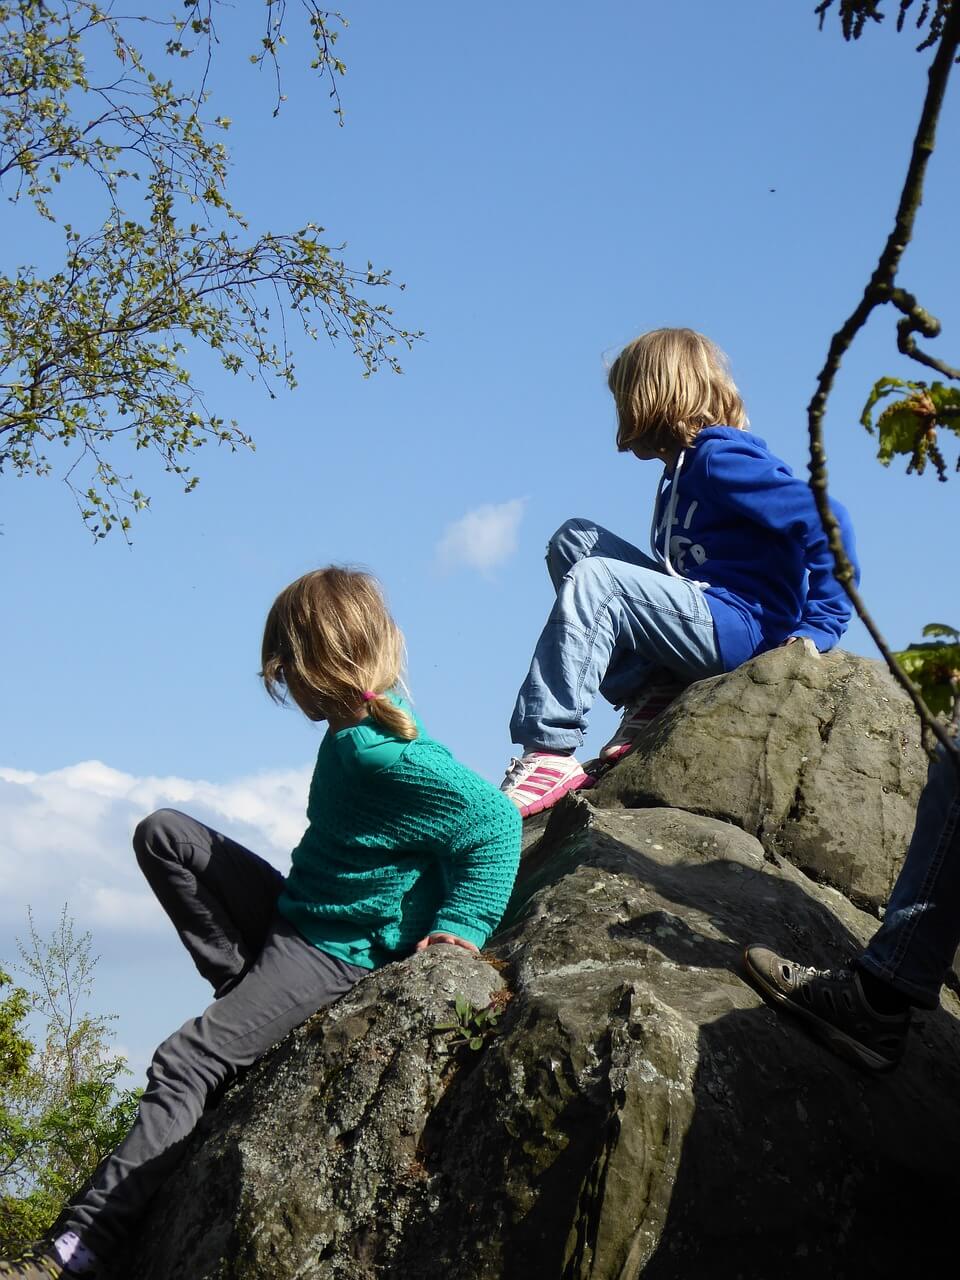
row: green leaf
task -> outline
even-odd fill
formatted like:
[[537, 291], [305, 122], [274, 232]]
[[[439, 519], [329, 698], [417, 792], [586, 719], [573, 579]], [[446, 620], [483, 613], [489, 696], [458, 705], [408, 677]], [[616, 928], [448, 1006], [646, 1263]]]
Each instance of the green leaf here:
[[[944, 643], [942, 638], [917, 644], [894, 655], [910, 679], [919, 687], [924, 700], [933, 712], [948, 717], [954, 713], [957, 692], [960, 687], [960, 643]], [[960, 635], [952, 628], [937, 624], [929, 624], [924, 629], [924, 634], [956, 637], [960, 642]]]
[[918, 416], [915, 403], [912, 399], [889, 406], [880, 416], [876, 424], [879, 432], [878, 458], [883, 465], [889, 465], [893, 457], [898, 454], [913, 454], [917, 444], [918, 435], [922, 435], [927, 428], [928, 419]]
[[869, 395], [861, 415], [860, 422], [871, 434], [874, 429], [871, 418], [871, 412], [874, 406], [894, 390], [905, 388], [916, 389], [920, 384], [892, 377], [883, 377], [876, 382]]
[[947, 637], [953, 637], [955, 640], [960, 641], [960, 631], [945, 624], [933, 623], [923, 626], [922, 633], [924, 636]]
[[[946, 430], [960, 437], [960, 389], [940, 382], [909, 381], [885, 376], [877, 382], [870, 393], [861, 416], [861, 422], [870, 433], [879, 432], [877, 459], [886, 467], [896, 455], [908, 458], [907, 472], [924, 473], [928, 463], [932, 463], [939, 479], [944, 482], [947, 478], [947, 466], [942, 451], [941, 431]], [[908, 395], [887, 405], [874, 423], [871, 416], [874, 406], [897, 390], [908, 391]]]

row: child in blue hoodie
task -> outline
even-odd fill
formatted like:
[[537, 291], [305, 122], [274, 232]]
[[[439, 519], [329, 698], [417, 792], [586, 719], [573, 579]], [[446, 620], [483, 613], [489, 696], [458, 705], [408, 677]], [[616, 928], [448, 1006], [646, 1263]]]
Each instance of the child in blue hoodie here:
[[[844, 634], [852, 609], [833, 573], [833, 560], [809, 486], [750, 432], [744, 407], [722, 352], [704, 336], [685, 328], [647, 332], [624, 348], [610, 369], [609, 384], [618, 411], [617, 448], [664, 464], [651, 525], [651, 556], [589, 520], [568, 520], [550, 539], [546, 562], [557, 596], [517, 700], [510, 731], [524, 751], [508, 768], [502, 787], [524, 817], [550, 807], [569, 791], [593, 785], [573, 754], [583, 740], [587, 715], [598, 692], [625, 712], [618, 731], [600, 754], [612, 760], [629, 751], [636, 733], [688, 683], [726, 671], [777, 645], [805, 639], [824, 653]], [[852, 527], [844, 507], [833, 503], [848, 554], [856, 567]]]

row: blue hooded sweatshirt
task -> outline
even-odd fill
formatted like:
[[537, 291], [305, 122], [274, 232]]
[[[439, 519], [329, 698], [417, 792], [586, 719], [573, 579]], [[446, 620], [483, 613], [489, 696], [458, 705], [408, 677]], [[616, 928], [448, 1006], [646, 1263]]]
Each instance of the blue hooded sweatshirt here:
[[[849, 601], [833, 573], [834, 563], [810, 488], [756, 436], [724, 425], [702, 428], [691, 447], [681, 455], [672, 477], [665, 473], [655, 507], [651, 544], [665, 570], [702, 583], [715, 625], [721, 654], [727, 670], [793, 636], [809, 637], [821, 652], [831, 649], [843, 635], [852, 613]], [[852, 526], [846, 509], [831, 499], [848, 555], [860, 581]]]

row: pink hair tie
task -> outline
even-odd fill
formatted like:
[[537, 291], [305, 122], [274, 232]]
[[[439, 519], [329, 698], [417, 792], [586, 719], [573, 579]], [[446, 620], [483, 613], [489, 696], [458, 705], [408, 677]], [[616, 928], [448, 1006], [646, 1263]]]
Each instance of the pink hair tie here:
[[379, 695], [372, 691], [368, 690], [363, 692], [362, 696], [363, 702], [368, 702], [376, 699]]

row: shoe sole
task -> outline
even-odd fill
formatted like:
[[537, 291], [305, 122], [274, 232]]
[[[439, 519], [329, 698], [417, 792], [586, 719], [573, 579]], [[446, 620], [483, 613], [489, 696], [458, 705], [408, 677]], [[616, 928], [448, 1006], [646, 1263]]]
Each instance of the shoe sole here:
[[520, 816], [524, 819], [544, 811], [552, 807], [565, 795], [572, 791], [591, 788], [594, 784], [594, 779], [586, 775], [577, 778], [573, 778], [566, 783], [560, 785], [554, 790], [527, 805], [519, 806]]
[[748, 952], [744, 951], [743, 961], [747, 974], [766, 997], [807, 1023], [819, 1039], [825, 1043], [839, 1056], [875, 1073], [890, 1071], [898, 1065], [899, 1059], [891, 1060], [877, 1053], [812, 1012], [799, 1005], [786, 996], [757, 969], [751, 963]]

